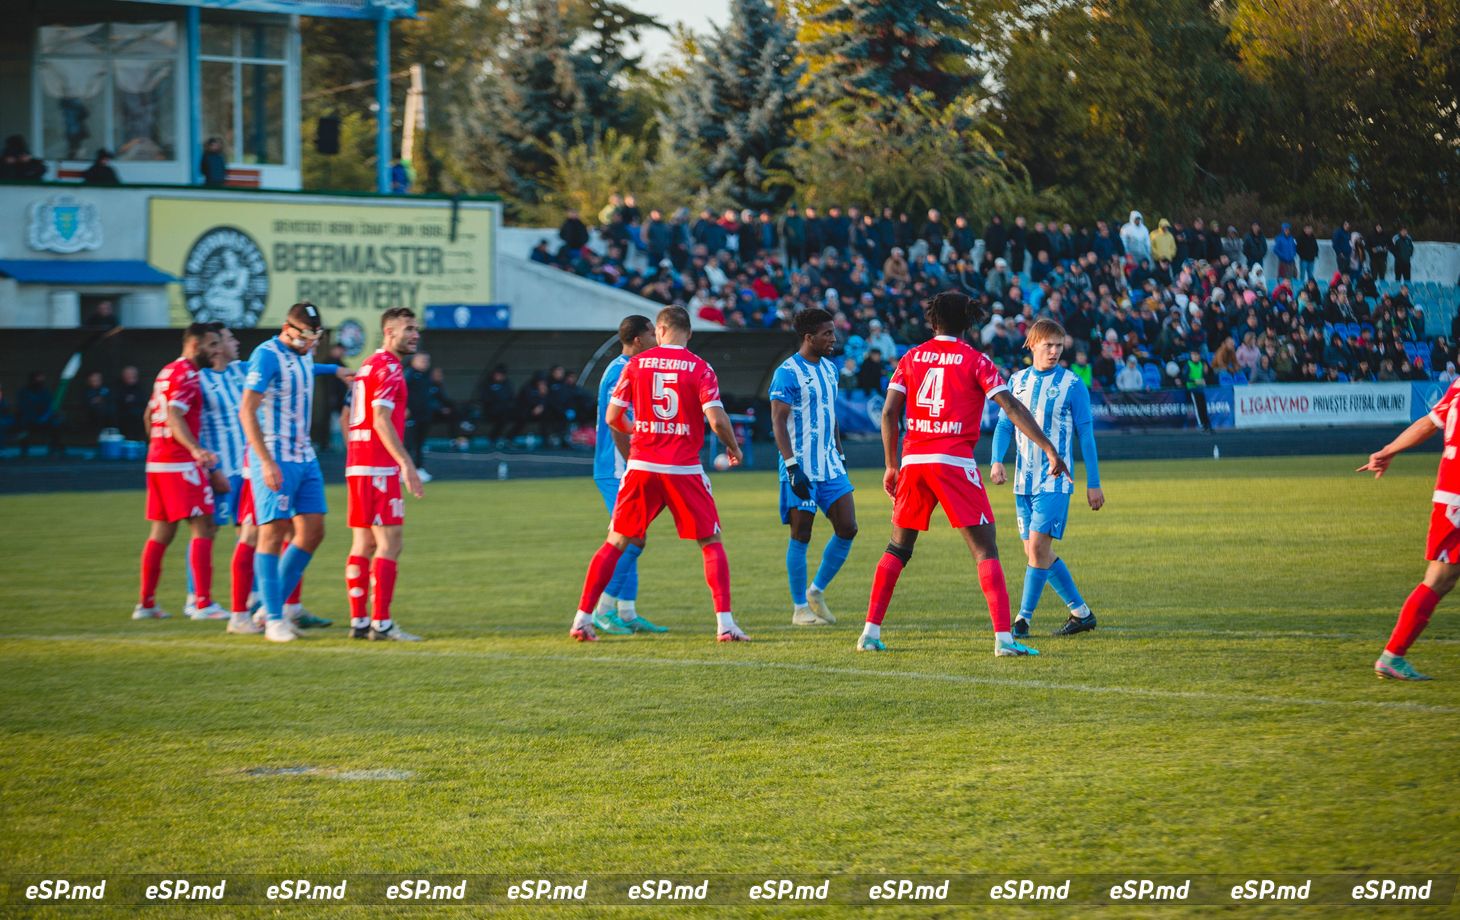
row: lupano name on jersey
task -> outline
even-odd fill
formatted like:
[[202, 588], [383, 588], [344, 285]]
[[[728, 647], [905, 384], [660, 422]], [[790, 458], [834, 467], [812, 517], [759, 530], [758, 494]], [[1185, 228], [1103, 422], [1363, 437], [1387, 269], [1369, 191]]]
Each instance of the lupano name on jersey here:
[[914, 363], [921, 364], [954, 365], [962, 364], [965, 359], [965, 354], [960, 352], [915, 351], [911, 353]]

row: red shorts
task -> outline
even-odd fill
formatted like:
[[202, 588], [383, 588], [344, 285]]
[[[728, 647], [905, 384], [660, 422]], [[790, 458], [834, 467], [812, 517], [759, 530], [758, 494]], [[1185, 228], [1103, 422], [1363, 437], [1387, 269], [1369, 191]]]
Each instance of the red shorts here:
[[[147, 497], [146, 520], [162, 522], [175, 522], [206, 515], [211, 519], [214, 509], [214, 496], [208, 476], [194, 464], [187, 464], [188, 470], [169, 469], [183, 464], [148, 464], [147, 474]], [[158, 466], [169, 468], [159, 470]]]
[[347, 476], [347, 492], [348, 526], [355, 528], [375, 526], [397, 526], [403, 524], [404, 508], [400, 476], [397, 472], [389, 475], [365, 476]]
[[245, 474], [242, 478], [236, 509], [237, 524], [241, 526], [252, 526], [256, 523], [250, 476]]
[[632, 469], [626, 472], [620, 484], [612, 521], [612, 531], [630, 538], [643, 538], [650, 523], [667, 507], [673, 516], [679, 536], [684, 539], [705, 539], [721, 532], [718, 514], [711, 492], [708, 477], [703, 474], [671, 474]]
[[933, 509], [941, 505], [952, 526], [958, 528], [994, 523], [994, 516], [976, 467], [967, 468], [941, 463], [906, 465], [900, 470], [895, 495], [892, 522], [895, 527], [920, 531], [928, 531]]
[[1451, 506], [1436, 502], [1433, 506], [1430, 526], [1427, 538], [1426, 559], [1430, 561], [1437, 561], [1453, 564], [1460, 563], [1460, 506]]

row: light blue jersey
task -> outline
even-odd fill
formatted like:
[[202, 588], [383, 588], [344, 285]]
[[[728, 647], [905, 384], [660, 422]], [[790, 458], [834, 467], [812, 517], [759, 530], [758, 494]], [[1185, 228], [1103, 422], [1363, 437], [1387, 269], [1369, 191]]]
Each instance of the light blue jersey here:
[[[825, 482], [845, 477], [846, 470], [836, 438], [836, 403], [838, 392], [838, 373], [835, 361], [826, 357], [813, 364], [797, 353], [786, 359], [775, 372], [770, 386], [769, 399], [787, 404], [791, 410], [788, 427], [793, 455], [811, 482]], [[783, 458], [778, 458], [780, 481], [788, 481]]]
[[[1078, 437], [1086, 470], [1087, 488], [1099, 488], [1100, 484], [1088, 390], [1080, 379], [1068, 369], [1057, 366], [1048, 371], [1040, 372], [1031, 367], [1016, 372], [1010, 380], [1009, 387], [1013, 396], [1028, 408], [1041, 429], [1053, 444], [1068, 469], [1074, 469], [1073, 443]], [[1050, 477], [1048, 457], [1028, 438], [1019, 431], [1016, 438], [1016, 464], [1012, 482], [1015, 495], [1049, 493], [1070, 494], [1074, 489], [1072, 477]], [[1003, 462], [1011, 436], [1017, 432], [1006, 414], [1001, 409], [992, 447], [994, 462]]]
[[258, 415], [266, 446], [275, 461], [281, 463], [315, 461], [316, 455], [310, 436], [315, 369], [312, 354], [299, 354], [290, 348], [277, 336], [266, 341], [254, 350], [248, 363], [245, 388], [263, 395]]
[[203, 399], [203, 408], [200, 437], [200, 444], [219, 458], [219, 471], [231, 478], [241, 475], [245, 460], [245, 440], [239, 414], [239, 409], [245, 377], [244, 363], [240, 361], [233, 361], [221, 372], [206, 367], [200, 371], [199, 381]]
[[627, 459], [617, 450], [612, 432], [605, 419], [613, 389], [629, 361], [629, 357], [621, 354], [608, 365], [599, 384], [596, 417], [596, 437], [593, 473], [595, 480], [615, 480], [623, 478]]

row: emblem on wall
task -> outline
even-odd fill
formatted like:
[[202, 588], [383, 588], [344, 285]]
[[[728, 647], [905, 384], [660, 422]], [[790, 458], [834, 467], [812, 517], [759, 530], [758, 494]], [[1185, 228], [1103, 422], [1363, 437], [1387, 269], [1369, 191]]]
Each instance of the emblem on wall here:
[[262, 250], [249, 234], [233, 227], [215, 227], [202, 234], [189, 250], [184, 266], [183, 287], [186, 308], [196, 322], [221, 322], [232, 328], [253, 328], [266, 308], [269, 288], [268, 267]]
[[59, 194], [47, 199], [37, 200], [30, 205], [29, 212], [28, 245], [34, 250], [69, 254], [87, 250], [97, 250], [102, 244], [102, 225], [95, 205], [68, 194]]

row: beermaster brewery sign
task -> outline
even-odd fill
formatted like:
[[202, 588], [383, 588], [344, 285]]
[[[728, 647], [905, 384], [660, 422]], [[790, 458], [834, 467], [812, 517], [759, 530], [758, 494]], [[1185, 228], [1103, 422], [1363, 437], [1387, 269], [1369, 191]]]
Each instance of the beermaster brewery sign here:
[[268, 266], [263, 253], [252, 237], [237, 228], [224, 226], [212, 228], [199, 237], [189, 250], [184, 266], [182, 283], [186, 309], [194, 322], [221, 322], [232, 328], [253, 328], [267, 307], [269, 288]]
[[495, 303], [492, 277], [497, 206], [483, 203], [418, 200], [399, 202], [287, 195], [231, 196], [225, 204], [214, 198], [157, 196], [149, 202], [148, 261], [157, 268], [180, 276], [183, 282], [169, 286], [173, 324], [217, 320], [238, 327], [277, 328], [291, 304], [307, 300], [319, 308], [327, 328], [356, 348], [373, 350], [380, 342], [379, 314], [393, 306], [410, 307], [421, 317], [433, 305], [470, 307]]

